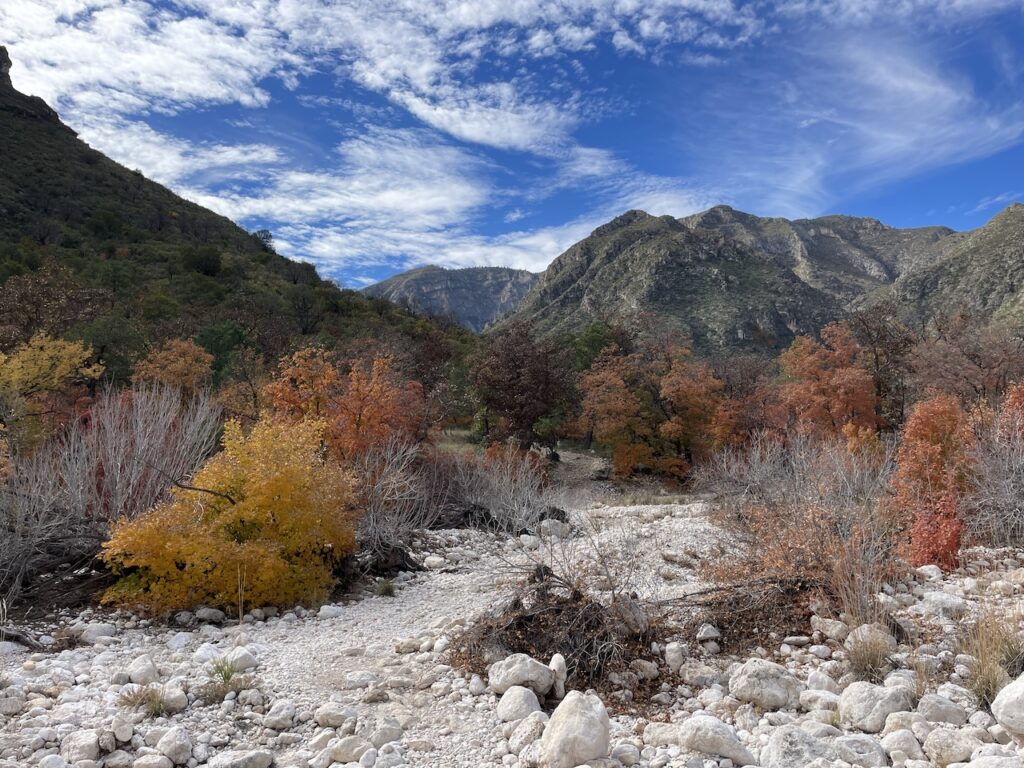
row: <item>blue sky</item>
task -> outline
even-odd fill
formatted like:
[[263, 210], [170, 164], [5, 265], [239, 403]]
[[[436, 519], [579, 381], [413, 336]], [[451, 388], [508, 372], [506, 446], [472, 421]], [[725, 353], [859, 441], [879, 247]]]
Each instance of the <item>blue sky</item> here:
[[723, 202], [760, 215], [800, 217], [837, 213], [871, 216], [896, 226], [943, 224], [959, 229], [976, 227], [1024, 194], [1024, 0], [343, 0], [4, 0], [0, 5], [0, 42], [10, 47], [15, 87], [47, 99], [90, 145], [251, 229], [270, 227], [283, 254], [309, 260], [346, 285], [359, 286], [414, 265], [506, 265], [538, 270], [595, 227], [631, 207], [678, 217]]

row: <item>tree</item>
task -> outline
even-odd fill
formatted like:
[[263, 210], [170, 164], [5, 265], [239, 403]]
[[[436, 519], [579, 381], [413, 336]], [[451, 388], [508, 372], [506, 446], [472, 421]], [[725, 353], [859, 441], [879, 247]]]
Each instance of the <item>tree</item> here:
[[268, 406], [282, 416], [293, 421], [309, 418], [323, 419], [327, 426], [326, 438], [334, 456], [344, 462], [353, 462], [364, 452], [383, 445], [394, 436], [416, 444], [425, 439], [428, 431], [428, 415], [422, 388], [417, 382], [402, 380], [395, 371], [391, 356], [380, 355], [369, 361], [350, 361], [347, 375], [320, 347], [309, 347], [280, 361], [278, 377], [264, 388], [263, 395]]
[[480, 348], [471, 360], [470, 380], [479, 403], [493, 420], [487, 424], [488, 437], [493, 441], [511, 437], [517, 440], [523, 449], [538, 443], [553, 443], [554, 435], [543, 427], [542, 420], [557, 420], [571, 400], [571, 387], [563, 353], [553, 342], [535, 339], [531, 326], [523, 321], [516, 321], [485, 337]]
[[780, 355], [779, 364], [786, 379], [781, 392], [782, 398], [797, 422], [820, 434], [839, 434], [848, 423], [856, 428], [877, 428], [877, 403], [874, 380], [861, 363], [862, 349], [846, 324], [834, 323], [823, 328], [820, 343], [806, 336], [798, 337], [788, 349]]
[[84, 343], [53, 338], [41, 331], [8, 355], [0, 354], [0, 418], [9, 431], [8, 436], [15, 444], [24, 447], [43, 439], [50, 431], [69, 417], [74, 402], [84, 394], [83, 387], [99, 378], [104, 367], [90, 362], [92, 351]]
[[322, 449], [324, 423], [311, 420], [289, 423], [260, 420], [247, 436], [237, 422], [227, 422], [222, 452], [211, 458], [188, 485], [179, 485], [168, 502], [158, 505], [137, 519], [116, 523], [102, 557], [122, 579], [104, 595], [104, 601], [158, 612], [201, 605], [236, 606], [241, 614], [245, 605], [292, 605], [325, 599], [333, 583], [332, 568], [355, 548], [356, 511], [351, 507], [351, 480], [348, 474], [326, 457]]
[[628, 475], [640, 469], [645, 469], [683, 477], [696, 458], [718, 442], [716, 435], [723, 405], [722, 384], [707, 365], [691, 361], [689, 349], [675, 341], [642, 343], [634, 352], [625, 352], [616, 345], [602, 351], [581, 379], [583, 430], [592, 432], [597, 441], [612, 448], [615, 474]]
[[897, 456], [897, 468], [893, 480], [895, 496], [893, 501], [898, 518], [910, 524], [908, 555], [914, 566], [933, 563], [948, 567], [954, 565], [958, 554], [963, 525], [960, 509], [960, 500], [969, 486], [969, 466], [974, 439], [967, 415], [956, 398], [949, 394], [939, 394], [918, 403], [910, 410]]
[[999, 324], [986, 324], [966, 314], [959, 314], [949, 318], [938, 318], [928, 336], [914, 347], [910, 354], [915, 383], [919, 391], [934, 391], [952, 394], [966, 404], [981, 402], [995, 405], [1011, 383], [1024, 377], [1024, 338], [1019, 329]]
[[212, 378], [214, 357], [192, 340], [173, 339], [164, 343], [161, 347], [151, 350], [147, 356], [136, 364], [132, 378], [135, 383], [151, 382], [178, 388], [188, 395], [208, 385]]
[[890, 303], [882, 303], [867, 310], [858, 311], [851, 314], [846, 324], [861, 350], [857, 361], [871, 376], [875, 389], [876, 415], [878, 424], [882, 429], [897, 430], [903, 423], [909, 398], [911, 367], [910, 354], [917, 340], [914, 334], [897, 319], [895, 306]]

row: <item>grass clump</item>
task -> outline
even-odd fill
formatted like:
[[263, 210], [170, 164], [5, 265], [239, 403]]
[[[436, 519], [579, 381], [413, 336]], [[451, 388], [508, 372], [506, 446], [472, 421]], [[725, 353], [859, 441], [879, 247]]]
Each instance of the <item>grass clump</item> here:
[[987, 710], [1001, 689], [1012, 679], [1024, 672], [1024, 635], [1020, 632], [1021, 615], [1019, 610], [1007, 614], [992, 610], [986, 610], [979, 615], [975, 622], [966, 629], [961, 638], [960, 650], [973, 658], [967, 686], [974, 694], [980, 706]]
[[376, 584], [376, 595], [382, 597], [396, 597], [396, 589], [393, 580], [389, 579], [383, 579]]
[[169, 709], [162, 689], [158, 684], [138, 687], [131, 687], [120, 694], [118, 701], [119, 706], [128, 709], [144, 712], [148, 717], [154, 718], [169, 715]]
[[891, 650], [887, 637], [881, 633], [870, 632], [856, 636], [848, 646], [848, 664], [850, 673], [859, 681], [863, 681], [880, 684], [893, 668], [891, 656]]
[[255, 680], [252, 676], [243, 674], [229, 661], [225, 659], [218, 659], [211, 664], [209, 675], [211, 680], [198, 686], [196, 693], [201, 701], [207, 704], [217, 704], [224, 701], [230, 693], [237, 693], [243, 690], [255, 687]]

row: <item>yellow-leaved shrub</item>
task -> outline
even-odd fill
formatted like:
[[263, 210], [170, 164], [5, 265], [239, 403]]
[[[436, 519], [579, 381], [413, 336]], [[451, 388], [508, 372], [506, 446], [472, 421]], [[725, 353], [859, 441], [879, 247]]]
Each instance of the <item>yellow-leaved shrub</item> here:
[[220, 607], [276, 605], [285, 606], [325, 599], [333, 584], [332, 568], [355, 549], [357, 513], [352, 504], [351, 477], [327, 456], [323, 448], [323, 423], [314, 421], [285, 424], [261, 419], [246, 435], [237, 421], [227, 422], [221, 452], [211, 458], [190, 481], [175, 488], [171, 498], [136, 519], [115, 524], [102, 557], [121, 578], [104, 596], [104, 602], [155, 612], [206, 605]]

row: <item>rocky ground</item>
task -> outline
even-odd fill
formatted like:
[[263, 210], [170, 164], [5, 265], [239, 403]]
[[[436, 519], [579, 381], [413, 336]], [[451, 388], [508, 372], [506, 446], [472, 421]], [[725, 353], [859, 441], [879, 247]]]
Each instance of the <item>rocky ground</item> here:
[[[208, 765], [214, 768], [373, 766], [645, 766], [805, 768], [809, 766], [871, 766], [1009, 768], [1024, 766], [1014, 738], [1024, 739], [1024, 682], [1010, 684], [988, 711], [979, 708], [969, 688], [973, 660], [958, 652], [957, 629], [989, 603], [1008, 608], [1024, 584], [1024, 558], [1011, 553], [977, 553], [955, 574], [924, 567], [880, 598], [893, 615], [916, 632], [919, 640], [901, 646], [884, 626], [854, 627], [820, 616], [801, 635], [785, 638], [744, 658], [722, 655], [715, 627], [706, 626], [687, 637], [672, 629], [652, 647], [660, 663], [638, 662], [620, 680], [622, 691], [564, 693], [564, 660], [512, 656], [492, 666], [484, 679], [451, 668], [446, 652], [452, 638], [518, 586], [521, 566], [538, 559], [609, 561], [611, 577], [628, 585], [641, 601], [676, 598], [699, 587], [693, 566], [711, 553], [717, 535], [702, 503], [623, 506], [592, 503], [573, 512], [571, 529], [552, 521], [538, 535], [506, 539], [478, 531], [445, 531], [425, 536], [415, 552], [428, 570], [394, 579], [395, 596], [377, 596], [378, 584], [315, 612], [254, 610], [239, 623], [214, 610], [178, 614], [169, 626], [122, 614], [85, 613], [52, 621], [47, 642], [67, 650], [33, 653], [12, 644], [0, 645], [0, 767], [159, 768]], [[895, 668], [878, 684], [853, 680], [846, 661], [849, 645], [865, 638], [885, 644]], [[651, 701], [641, 717], [625, 689], [641, 682]]]

